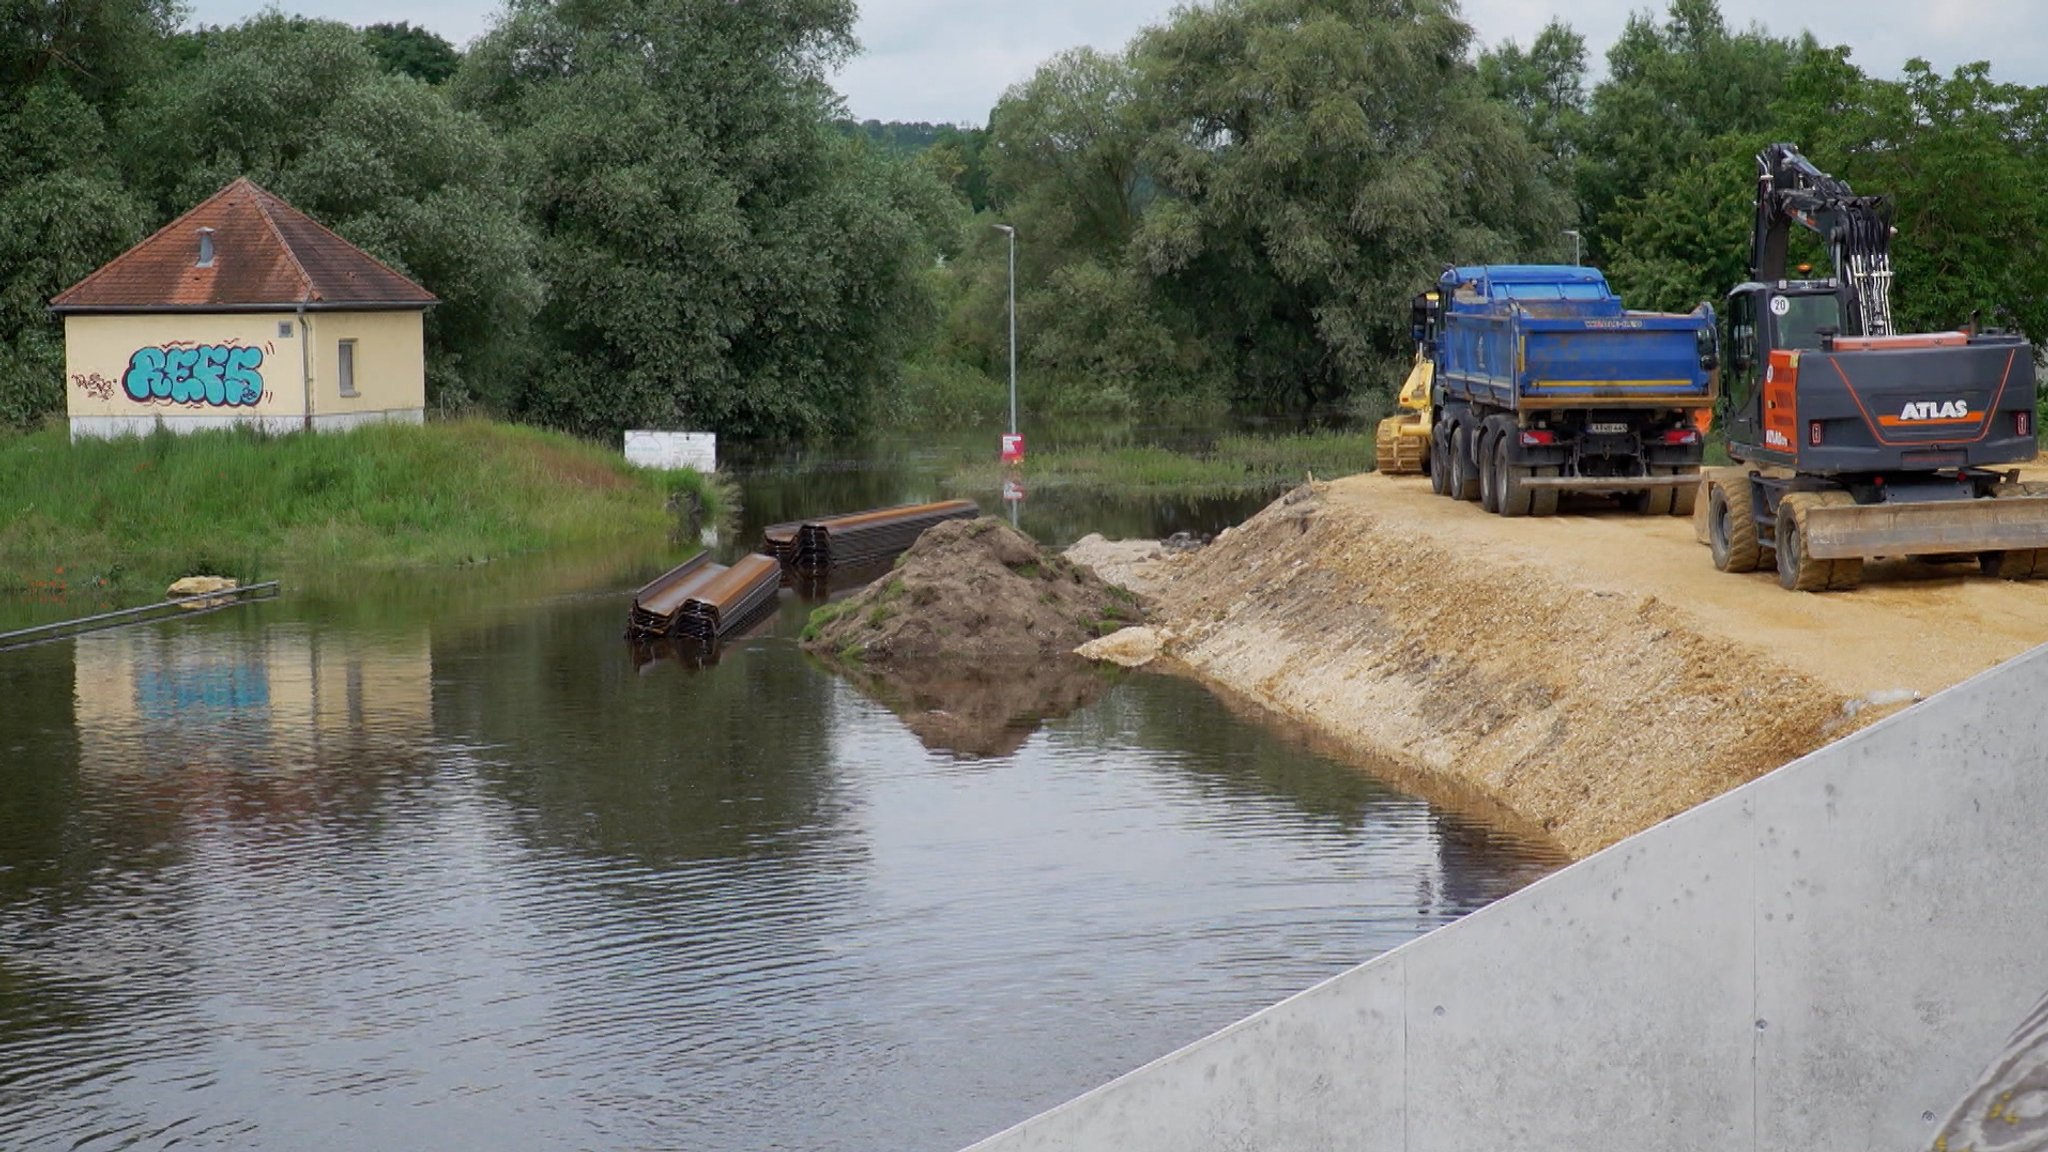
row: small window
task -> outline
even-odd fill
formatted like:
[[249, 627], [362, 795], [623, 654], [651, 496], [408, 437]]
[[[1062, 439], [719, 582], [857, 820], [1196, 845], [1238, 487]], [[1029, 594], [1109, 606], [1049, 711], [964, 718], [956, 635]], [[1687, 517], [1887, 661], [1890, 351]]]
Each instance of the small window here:
[[282, 321], [277, 323], [277, 335], [279, 339], [289, 339], [293, 337], [294, 333], [294, 324], [290, 321]]
[[338, 372], [339, 394], [344, 397], [354, 397], [358, 395], [355, 377], [355, 362], [356, 340], [341, 340], [338, 345]]

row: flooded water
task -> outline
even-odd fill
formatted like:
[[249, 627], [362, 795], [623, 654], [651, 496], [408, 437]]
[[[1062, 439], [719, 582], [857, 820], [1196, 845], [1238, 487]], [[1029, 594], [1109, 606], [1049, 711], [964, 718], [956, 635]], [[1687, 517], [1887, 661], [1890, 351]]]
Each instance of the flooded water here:
[[[0, 654], [0, 1148], [952, 1150], [1520, 887], [1560, 862], [1551, 852], [1395, 792], [1188, 683], [1146, 674], [1091, 675], [1055, 719], [1007, 724], [962, 709], [939, 728], [807, 660], [793, 642], [807, 606], [790, 597], [773, 620], [708, 661], [620, 642], [630, 590], [675, 554], [505, 564], [426, 580], [294, 581], [276, 602]], [[769, 466], [749, 484], [750, 523], [775, 518], [800, 499], [881, 503], [918, 494], [922, 466], [908, 453], [881, 469]], [[1024, 506], [1019, 519], [1053, 536], [1099, 526], [1077, 512]], [[1206, 505], [1105, 513], [1135, 521], [1226, 515]]]

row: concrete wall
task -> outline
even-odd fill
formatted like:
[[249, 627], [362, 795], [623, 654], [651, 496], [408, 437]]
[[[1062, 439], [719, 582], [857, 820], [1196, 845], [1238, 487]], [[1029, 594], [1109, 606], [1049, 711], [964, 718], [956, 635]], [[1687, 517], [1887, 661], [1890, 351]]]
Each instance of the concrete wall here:
[[1125, 1152], [1542, 1149], [1906, 1149], [1929, 1146], [1937, 1127], [2048, 984], [2048, 648], [2040, 649], [1569, 868], [1487, 909], [1310, 990], [973, 1148], [978, 1152], [1079, 1149]]
[[[421, 312], [307, 313], [303, 323], [294, 312], [202, 314], [76, 315], [66, 316], [67, 402], [73, 438], [148, 433], [159, 425], [181, 432], [251, 423], [277, 433], [305, 428], [310, 400], [314, 428], [341, 428], [378, 420], [421, 421], [424, 413], [424, 372]], [[341, 396], [338, 378], [338, 346], [343, 339], [356, 341], [356, 397]]]

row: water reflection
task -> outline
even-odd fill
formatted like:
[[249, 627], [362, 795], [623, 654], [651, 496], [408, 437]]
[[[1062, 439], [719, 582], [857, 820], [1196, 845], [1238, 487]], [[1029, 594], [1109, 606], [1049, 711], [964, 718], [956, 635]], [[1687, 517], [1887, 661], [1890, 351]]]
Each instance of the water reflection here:
[[857, 662], [831, 662], [827, 665], [869, 698], [890, 710], [926, 749], [965, 759], [999, 757], [1017, 753], [1045, 720], [1063, 718], [1096, 702], [1117, 675], [1076, 659], [1025, 663], [1016, 667], [984, 669], [914, 666], [899, 668], [868, 667]]
[[631, 590], [675, 556], [555, 558], [451, 576], [301, 585], [284, 601], [0, 655], [0, 1147], [952, 1149], [1524, 884], [1558, 862], [1552, 853], [1400, 794], [1241, 715], [1196, 686], [1151, 675], [1094, 675], [1021, 706], [992, 684], [987, 705], [944, 697], [945, 685], [856, 685], [818, 666], [794, 642], [809, 605], [791, 588], [772, 622], [707, 654], [637, 653], [618, 639]]

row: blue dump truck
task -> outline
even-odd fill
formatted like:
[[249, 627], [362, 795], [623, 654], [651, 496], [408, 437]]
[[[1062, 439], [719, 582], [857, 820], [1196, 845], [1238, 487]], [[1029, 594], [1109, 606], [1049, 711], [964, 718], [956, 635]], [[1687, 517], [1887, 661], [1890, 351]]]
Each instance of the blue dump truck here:
[[1414, 335], [1433, 364], [1429, 473], [1435, 493], [1478, 502], [1503, 516], [1554, 515], [1562, 492], [1615, 496], [1625, 508], [1656, 514], [1692, 515], [1703, 446], [1719, 384], [1715, 316], [1707, 304], [1685, 315], [1626, 311], [1598, 270], [1575, 266], [1499, 265], [1449, 268], [1435, 289], [1415, 299]]

